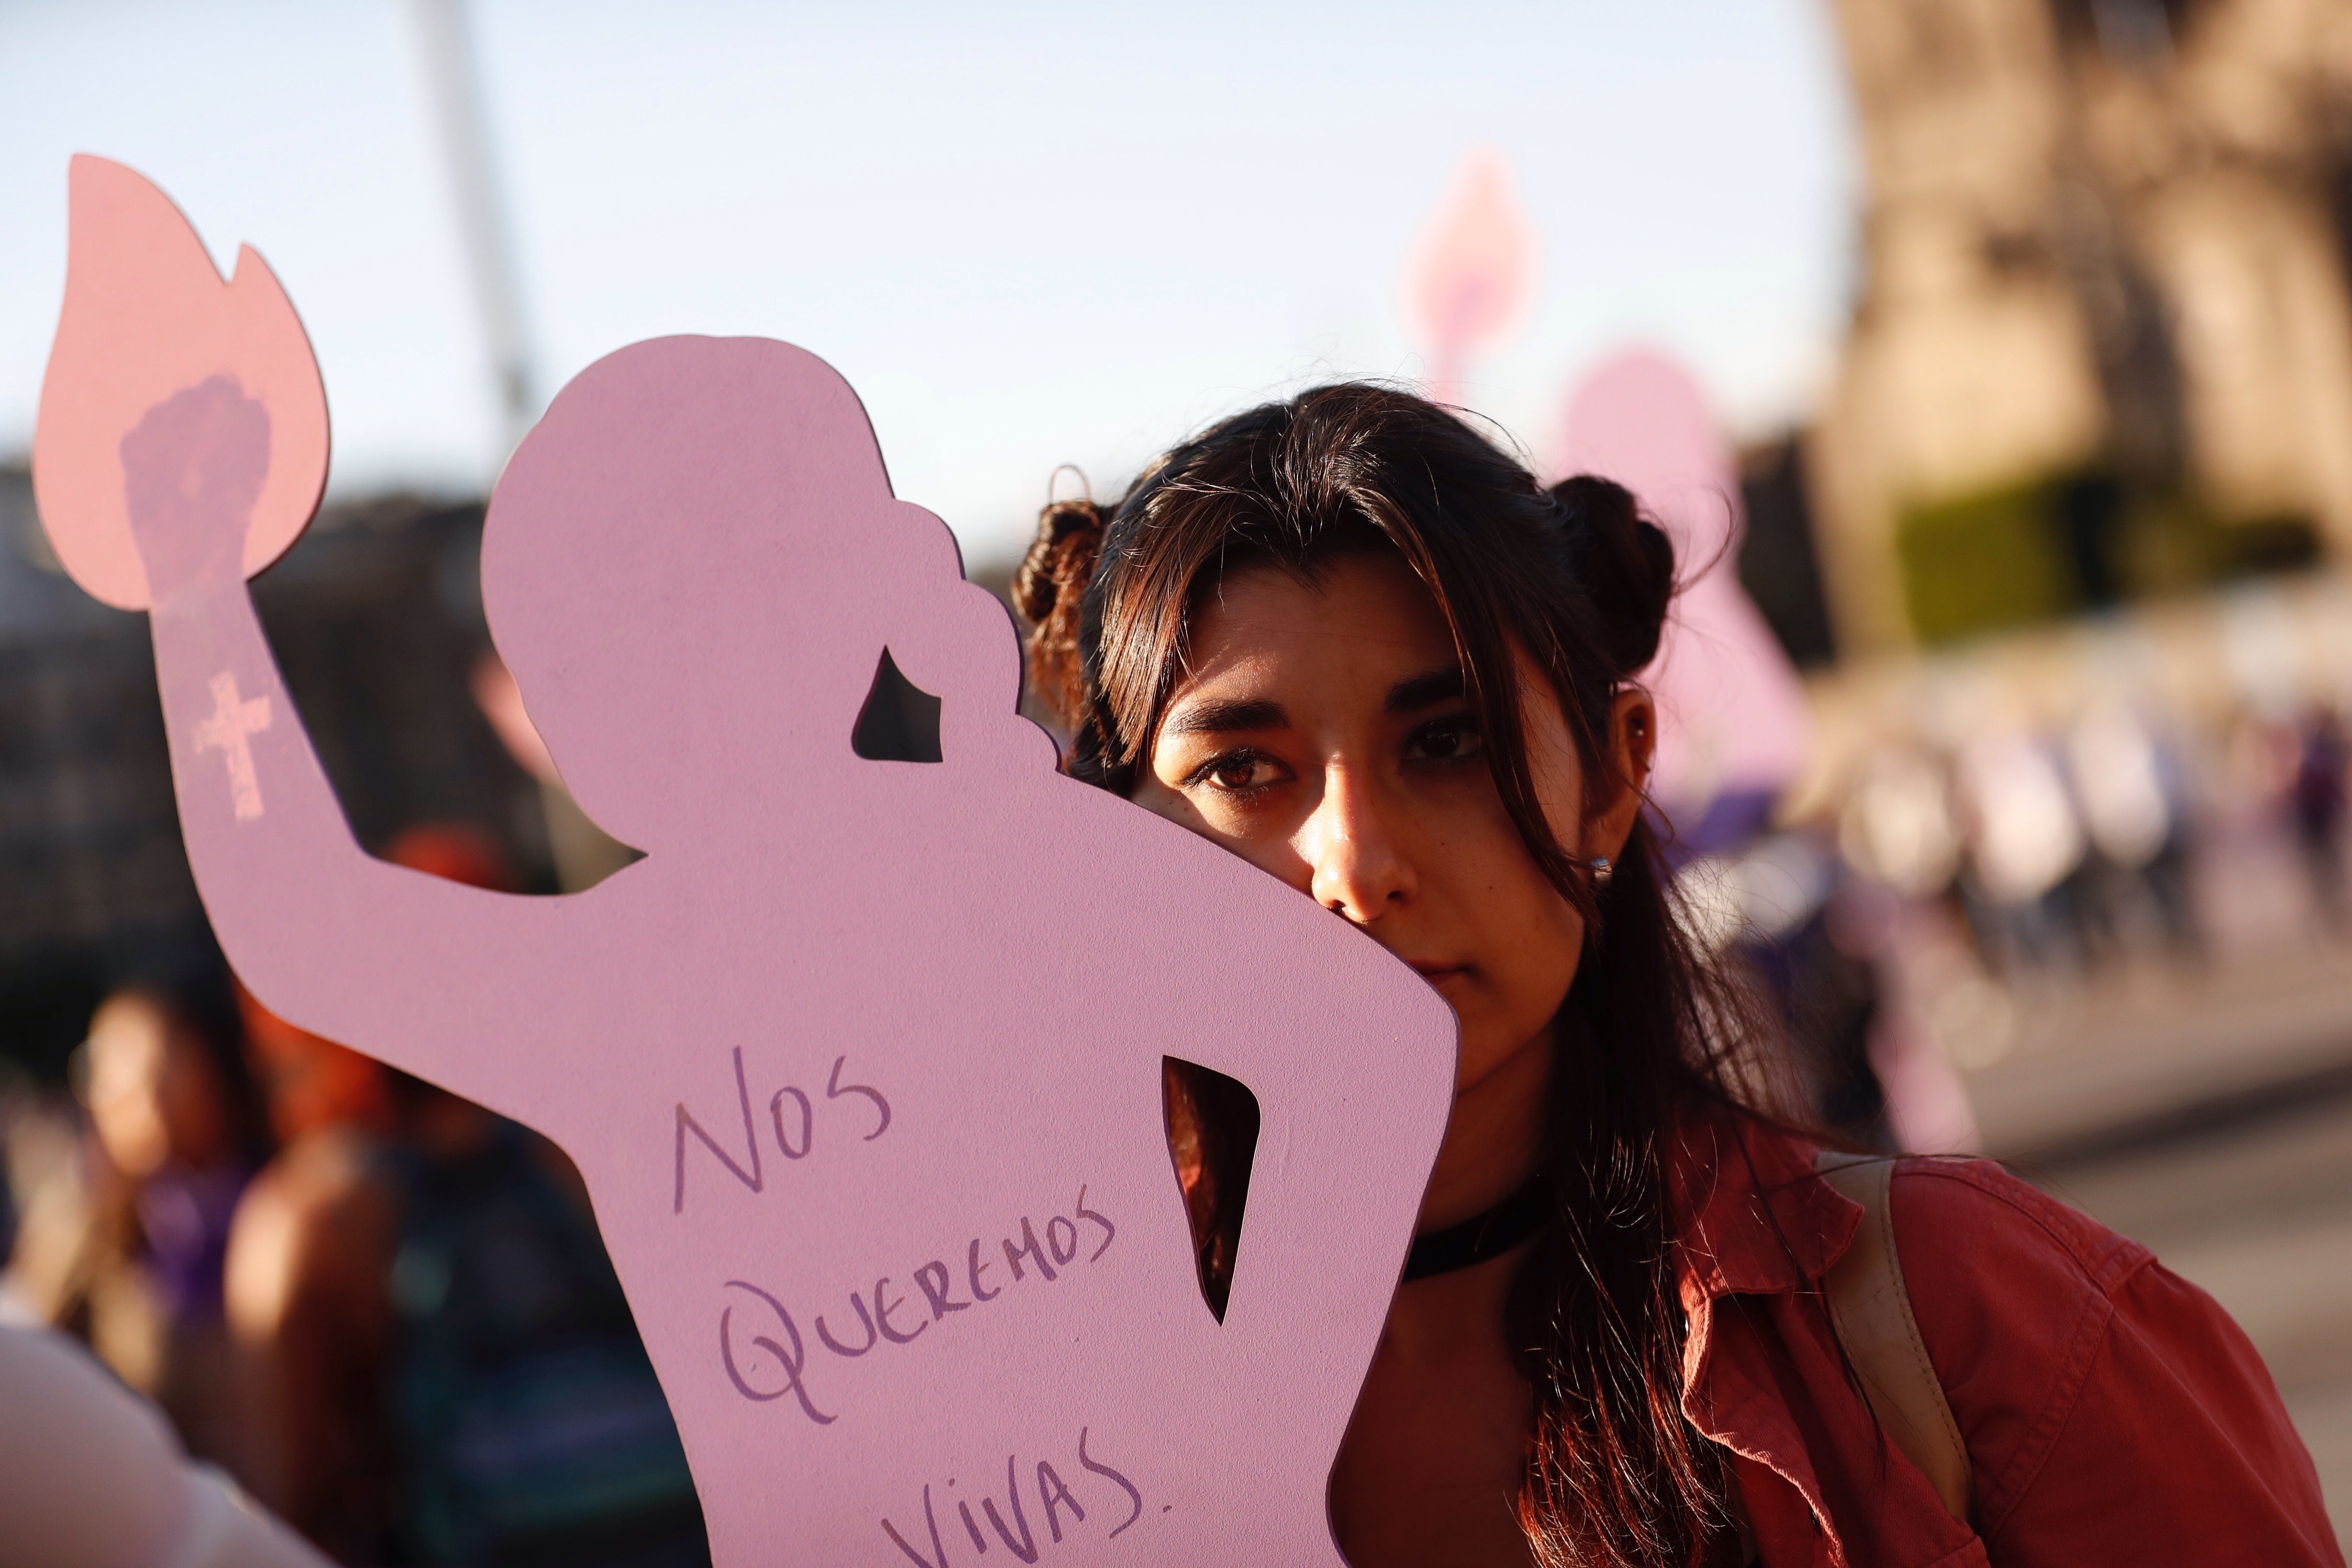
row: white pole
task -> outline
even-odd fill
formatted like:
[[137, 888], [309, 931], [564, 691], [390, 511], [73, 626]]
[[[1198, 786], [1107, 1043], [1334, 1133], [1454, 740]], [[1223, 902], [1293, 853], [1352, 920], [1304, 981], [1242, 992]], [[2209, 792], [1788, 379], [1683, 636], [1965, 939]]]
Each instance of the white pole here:
[[461, 0], [409, 0], [408, 8], [416, 34], [454, 197], [485, 342], [499, 395], [502, 418], [500, 462], [520, 440], [539, 412], [530, 351], [522, 309], [521, 290], [483, 113], [479, 77]]

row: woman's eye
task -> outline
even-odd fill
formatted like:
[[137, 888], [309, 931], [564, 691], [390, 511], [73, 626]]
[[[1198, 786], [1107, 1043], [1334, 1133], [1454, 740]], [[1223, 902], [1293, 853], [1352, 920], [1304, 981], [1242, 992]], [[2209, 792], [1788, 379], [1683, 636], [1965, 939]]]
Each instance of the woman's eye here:
[[1212, 764], [1203, 776], [1209, 782], [1224, 790], [1243, 790], [1265, 782], [1270, 771], [1264, 759], [1246, 753], [1240, 753], [1222, 759]]
[[1481, 748], [1481, 738], [1474, 723], [1465, 717], [1434, 721], [1417, 729], [1408, 740], [1408, 754], [1420, 759], [1445, 762], [1463, 760], [1476, 755]]
[[1207, 784], [1226, 793], [1244, 793], [1262, 787], [1276, 781], [1279, 770], [1270, 758], [1254, 752], [1239, 751], [1216, 758], [1195, 771], [1188, 782], [1192, 785]]

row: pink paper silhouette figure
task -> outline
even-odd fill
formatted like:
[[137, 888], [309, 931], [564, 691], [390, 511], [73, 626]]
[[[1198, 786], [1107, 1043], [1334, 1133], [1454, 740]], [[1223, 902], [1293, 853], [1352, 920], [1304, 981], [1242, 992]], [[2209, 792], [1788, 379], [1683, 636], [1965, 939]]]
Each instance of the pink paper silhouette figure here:
[[[495, 638], [568, 785], [593, 816], [646, 857], [579, 895], [542, 899], [483, 892], [373, 860], [355, 845], [276, 670], [243, 581], [277, 547], [270, 498], [318, 490], [324, 422], [257, 353], [300, 336], [281, 294], [266, 338], [209, 325], [261, 262], [224, 289], [190, 237], [121, 254], [121, 236], [185, 233], [162, 193], [116, 164], [74, 161], [70, 280], [36, 446], [45, 522], [69, 564], [97, 560], [118, 601], [149, 605], [184, 834], [206, 910], [240, 976], [271, 1010], [544, 1130], [574, 1157], [681, 1429], [720, 1563], [964, 1565], [999, 1550], [1021, 1563], [1337, 1563], [1324, 1503], [1328, 1472], [1394, 1287], [1451, 1098], [1454, 1023], [1440, 997], [1357, 931], [1202, 839], [1055, 773], [1048, 741], [1016, 715], [1017, 648], [1003, 609], [961, 578], [950, 535], [930, 513], [893, 499], [864, 410], [838, 374], [803, 350], [762, 340], [665, 339], [624, 348], [577, 376], [511, 459], [486, 522], [483, 588]], [[1225, 1318], [1207, 1308], [1163, 1129], [1162, 1056], [1231, 1073], [1257, 1094], [1263, 1123]], [[93, 321], [144, 311], [148, 332], [110, 335]], [[898, 761], [857, 754], [895, 731]]]
[[1794, 667], [1738, 580], [1736, 557], [1746, 517], [1735, 458], [1699, 386], [1681, 365], [1654, 350], [1635, 349], [1607, 359], [1581, 379], [1570, 397], [1561, 451], [1563, 471], [1597, 473], [1626, 486], [1668, 533], [1689, 576], [1646, 679], [1659, 704], [1661, 723], [1652, 792], [1679, 819], [1695, 819], [1720, 796], [1775, 797], [1802, 769], [1811, 742], [1811, 712]]

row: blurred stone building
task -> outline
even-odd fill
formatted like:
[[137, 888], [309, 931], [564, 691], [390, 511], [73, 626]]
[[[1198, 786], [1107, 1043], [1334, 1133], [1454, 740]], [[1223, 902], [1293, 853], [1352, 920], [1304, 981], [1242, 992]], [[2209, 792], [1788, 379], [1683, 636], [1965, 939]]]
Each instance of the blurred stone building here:
[[1856, 651], [1933, 640], [2326, 555], [2352, 561], [2352, 5], [2346, 0], [1833, 0], [1850, 68], [1864, 163], [1862, 282], [1842, 363], [1803, 455], [1828, 596], [1841, 647]]

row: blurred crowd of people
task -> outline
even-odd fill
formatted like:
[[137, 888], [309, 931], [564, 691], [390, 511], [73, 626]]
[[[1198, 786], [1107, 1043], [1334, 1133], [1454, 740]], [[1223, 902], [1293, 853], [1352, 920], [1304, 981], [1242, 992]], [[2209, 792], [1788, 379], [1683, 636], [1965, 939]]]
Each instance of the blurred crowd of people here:
[[[67, 1093], [0, 1084], [0, 1317], [55, 1325], [82, 1339], [119, 1378], [163, 1407], [192, 1456], [218, 1465], [340, 1563], [664, 1567], [709, 1562], [699, 1510], [670, 1414], [600, 1240], [578, 1175], [557, 1148], [514, 1124], [269, 1015], [223, 973], [160, 977], [118, 989], [95, 1011]], [[488, 840], [458, 827], [413, 829], [387, 855], [415, 869], [490, 888], [509, 882]]]
[[[1690, 819], [1685, 887], [1706, 940], [1739, 954], [1786, 1013], [1813, 1110], [1865, 1140], [1914, 1149], [1969, 1149], [1976, 1139], [1962, 1074], [1989, 1066], [2012, 1047], [2021, 1012], [2148, 973], [2183, 975], [2352, 933], [2351, 721], [2328, 660], [2300, 649], [2290, 607], [2267, 602], [2241, 606], [2210, 647], [2175, 627], [2167, 658], [2196, 667], [2193, 679], [2166, 679], [2145, 626], [2006, 664], [1982, 651], [1906, 668], [1899, 682], [1865, 695], [1816, 692], [1828, 733], [1808, 772], [1743, 834], [1715, 833], [1716, 811]], [[1850, 744], [1835, 733], [1839, 703], [1848, 705]]]
[[2196, 873], [2215, 858], [2266, 837], [2293, 851], [2311, 910], [2339, 927], [2347, 917], [2345, 846], [2347, 743], [2344, 714], [2333, 704], [2311, 701], [2291, 714], [2248, 708], [2211, 731], [2113, 699], [2089, 704], [2059, 730], [2011, 722], [1984, 729], [1948, 753], [1918, 744], [1895, 744], [1872, 759], [1840, 814], [1839, 845], [1854, 868], [1911, 899], [1954, 899], [1987, 969], [2005, 977], [2081, 973], [2149, 950], [2196, 958], [2208, 947], [2210, 911]]

